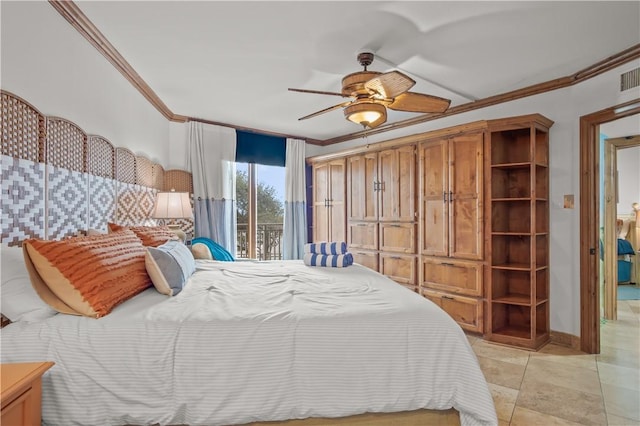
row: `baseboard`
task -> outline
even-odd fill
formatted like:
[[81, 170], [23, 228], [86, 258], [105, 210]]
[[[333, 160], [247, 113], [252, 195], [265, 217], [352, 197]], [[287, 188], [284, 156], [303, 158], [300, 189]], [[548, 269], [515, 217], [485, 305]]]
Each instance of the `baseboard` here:
[[581, 346], [580, 337], [571, 334], [550, 330], [550, 339], [551, 343], [557, 344], [563, 346], [569, 347], [576, 350], [580, 350]]

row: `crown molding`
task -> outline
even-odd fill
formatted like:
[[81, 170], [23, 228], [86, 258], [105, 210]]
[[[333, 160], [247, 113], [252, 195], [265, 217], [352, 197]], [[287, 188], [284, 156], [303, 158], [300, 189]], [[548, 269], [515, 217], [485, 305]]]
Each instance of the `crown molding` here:
[[243, 130], [283, 137], [302, 139], [313, 145], [326, 146], [370, 135], [383, 133], [494, 105], [575, 85], [633, 60], [640, 58], [640, 43], [573, 74], [526, 87], [455, 106], [450, 108], [444, 113], [422, 115], [409, 119], [381, 126], [377, 128], [348, 134], [323, 140], [311, 139], [307, 137], [277, 133], [176, 114], [171, 111], [151, 88], [79, 8], [72, 0], [49, 0], [50, 4], [112, 64], [160, 113], [170, 121], [179, 122], [195, 121]]
[[73, 1], [63, 0], [49, 0], [50, 4], [82, 35], [131, 83], [163, 116], [172, 121], [175, 115], [163, 102], [151, 88], [97, 28], [78, 7]]

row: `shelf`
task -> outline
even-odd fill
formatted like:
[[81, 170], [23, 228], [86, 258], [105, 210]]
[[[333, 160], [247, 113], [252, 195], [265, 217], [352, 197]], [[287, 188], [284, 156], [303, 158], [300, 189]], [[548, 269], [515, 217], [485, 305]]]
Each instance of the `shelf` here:
[[[491, 235], [491, 253], [490, 264], [493, 266], [505, 267], [509, 269], [522, 269], [524, 268], [529, 269], [536, 264], [532, 263], [531, 243], [532, 239], [529, 233], [524, 233], [525, 229], [493, 229], [497, 232], [515, 232], [515, 235]], [[515, 222], [508, 228], [516, 228], [516, 222]], [[526, 228], [523, 223], [522, 228]]]
[[493, 303], [499, 303], [513, 305], [531, 306], [530, 299], [529, 295], [514, 294], [510, 294], [492, 299]]
[[505, 198], [492, 198], [491, 201], [494, 202], [502, 202], [521, 201], [530, 201], [533, 199], [529, 197], [511, 197], [513, 198], [507, 197], [503, 197]]
[[494, 168], [513, 169], [517, 169], [528, 168], [533, 164], [529, 162], [519, 162], [517, 163], [510, 163], [492, 164], [491, 167]]
[[496, 303], [492, 301], [491, 305], [492, 317], [492, 333], [495, 334], [519, 337], [525, 339], [531, 339], [532, 312], [530, 304], [523, 305]]
[[493, 232], [504, 233], [511, 233], [523, 235], [530, 235], [532, 230], [530, 217], [531, 205], [530, 199], [520, 199], [516, 200], [510, 199], [502, 199], [505, 200], [498, 203], [493, 203], [491, 207], [491, 224]]
[[495, 231], [497, 232], [492, 232], [492, 235], [515, 236], [530, 236], [531, 234], [527, 232], [509, 232]]
[[[513, 198], [530, 198], [534, 192], [532, 191], [531, 170], [529, 167], [492, 167], [491, 174], [491, 190], [490, 194], [492, 199]], [[545, 192], [539, 192], [541, 195]]]
[[[531, 271], [531, 265], [524, 263], [504, 263], [497, 265], [490, 265], [494, 269], [505, 269], [511, 271]], [[550, 267], [546, 265], [542, 265], [535, 268], [536, 271], [543, 271]]]
[[491, 268], [496, 269], [512, 270], [517, 271], [530, 271], [531, 269], [530, 264], [518, 263], [510, 263], [508, 264], [501, 264], [491, 265]]
[[518, 338], [528, 340], [531, 338], [531, 332], [529, 327], [521, 326], [508, 326], [493, 331], [493, 335], [499, 335], [508, 336], [514, 338]]

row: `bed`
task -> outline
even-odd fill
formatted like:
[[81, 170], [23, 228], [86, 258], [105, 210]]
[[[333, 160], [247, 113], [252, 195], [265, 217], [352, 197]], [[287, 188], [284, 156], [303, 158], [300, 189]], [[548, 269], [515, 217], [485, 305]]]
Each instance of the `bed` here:
[[[451, 418], [464, 424], [497, 424], [495, 409], [477, 361], [461, 329], [437, 306], [378, 274], [357, 265], [340, 269], [306, 267], [300, 262], [266, 263], [201, 263], [178, 295], [170, 297], [149, 286], [97, 319], [58, 313], [37, 296], [27, 275], [21, 249], [7, 246], [21, 246], [26, 239], [62, 240], [92, 229], [104, 230], [110, 220], [129, 226], [155, 223], [151, 216], [156, 192], [162, 190], [193, 192], [192, 176], [187, 171], [169, 170], [98, 135], [87, 135], [81, 128], [64, 118], [45, 116], [23, 99], [1, 90], [3, 127], [2, 162], [2, 314], [14, 322], [1, 329], [0, 362], [54, 361], [56, 365], [43, 376], [43, 424], [52, 425], [190, 424], [203, 425], [281, 422], [288, 424], [362, 424], [447, 424]], [[193, 230], [193, 221], [182, 225]]]
[[57, 364], [43, 377], [43, 425], [94, 425], [153, 424], [225, 425], [312, 418], [340, 418], [367, 413], [390, 413], [456, 409], [462, 425], [497, 424], [492, 398], [473, 351], [459, 326], [436, 305], [381, 275], [357, 264], [344, 268], [308, 267], [300, 261], [258, 262], [200, 261], [181, 293], [170, 298], [151, 287], [123, 303], [101, 319], [61, 314], [33, 316], [4, 327], [0, 334], [2, 363], [50, 360]]

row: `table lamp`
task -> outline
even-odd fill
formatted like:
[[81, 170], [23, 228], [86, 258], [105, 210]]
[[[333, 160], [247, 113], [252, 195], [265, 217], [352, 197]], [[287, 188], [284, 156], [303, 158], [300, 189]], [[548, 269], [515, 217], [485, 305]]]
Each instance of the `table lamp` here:
[[[159, 219], [188, 219], [193, 218], [189, 192], [176, 192], [173, 190], [169, 192], [158, 192], [156, 196], [155, 209], [152, 217]], [[186, 234], [182, 230], [178, 224], [171, 223], [167, 225], [181, 240], [184, 244], [186, 240]]]

